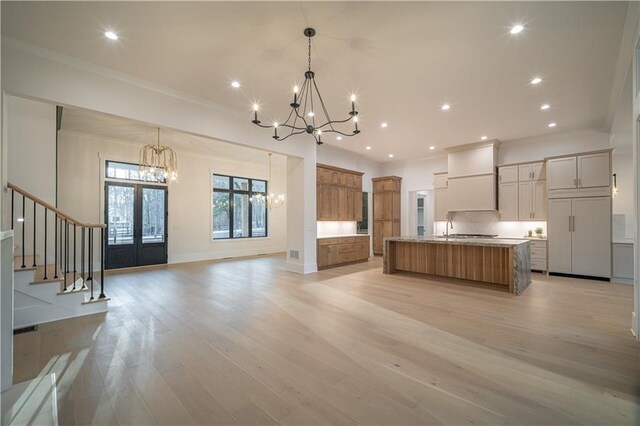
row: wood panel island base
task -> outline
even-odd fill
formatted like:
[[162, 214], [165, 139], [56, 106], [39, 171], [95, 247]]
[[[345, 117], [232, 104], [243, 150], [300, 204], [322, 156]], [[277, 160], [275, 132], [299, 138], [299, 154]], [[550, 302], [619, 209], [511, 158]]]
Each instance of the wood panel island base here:
[[505, 290], [518, 295], [522, 294], [531, 282], [530, 255], [530, 241], [503, 239], [468, 239], [436, 237], [389, 237], [384, 240], [383, 263], [383, 273], [392, 274], [398, 271], [405, 271], [426, 274], [431, 277], [435, 276], [459, 279], [485, 284], [504, 286]]

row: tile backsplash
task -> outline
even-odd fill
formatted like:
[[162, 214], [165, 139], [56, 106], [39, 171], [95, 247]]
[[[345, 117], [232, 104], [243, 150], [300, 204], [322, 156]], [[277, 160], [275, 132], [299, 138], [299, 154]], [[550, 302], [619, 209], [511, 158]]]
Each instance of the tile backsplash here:
[[[521, 237], [526, 236], [529, 230], [533, 231], [535, 236], [535, 229], [539, 227], [543, 228], [543, 235], [546, 235], [547, 227], [546, 221], [499, 221], [497, 212], [455, 212], [453, 215], [453, 230], [449, 230], [450, 233], [464, 233], [495, 234], [504, 237]], [[440, 235], [444, 233], [446, 229], [446, 222], [434, 222], [434, 234]]]

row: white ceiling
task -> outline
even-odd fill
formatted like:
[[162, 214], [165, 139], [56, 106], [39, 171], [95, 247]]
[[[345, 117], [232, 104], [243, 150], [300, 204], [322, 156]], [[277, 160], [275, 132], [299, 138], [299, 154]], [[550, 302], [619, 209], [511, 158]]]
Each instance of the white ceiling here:
[[[388, 153], [396, 154], [394, 160], [439, 155], [444, 147], [476, 142], [482, 135], [507, 141], [546, 133], [605, 126], [627, 7], [627, 2], [453, 2], [449, 3], [335, 2], [260, 2], [256, 3], [220, 2], [167, 3], [159, 2], [2, 2], [2, 34], [79, 58], [246, 112], [249, 127], [252, 101], [259, 100], [265, 120], [286, 118], [292, 85], [301, 83], [306, 66], [306, 41], [301, 32], [307, 26], [314, 26], [319, 34], [313, 39], [313, 66], [319, 86], [333, 118], [349, 112], [348, 97], [353, 90], [358, 94], [362, 133], [356, 137], [326, 142], [367, 155], [378, 161], [389, 161]], [[515, 36], [508, 34], [511, 25], [523, 22], [526, 30]], [[107, 28], [119, 33], [120, 39], [113, 43], [102, 35]], [[311, 136], [301, 135], [284, 143], [312, 142]], [[545, 79], [538, 87], [528, 83], [535, 74]], [[230, 82], [235, 79], [241, 82], [241, 89], [231, 89]], [[449, 102], [452, 109], [444, 113], [439, 106]], [[540, 104], [551, 103], [549, 111], [539, 111]], [[546, 126], [552, 121], [559, 123], [553, 130]], [[379, 128], [382, 121], [390, 123], [387, 129]]]

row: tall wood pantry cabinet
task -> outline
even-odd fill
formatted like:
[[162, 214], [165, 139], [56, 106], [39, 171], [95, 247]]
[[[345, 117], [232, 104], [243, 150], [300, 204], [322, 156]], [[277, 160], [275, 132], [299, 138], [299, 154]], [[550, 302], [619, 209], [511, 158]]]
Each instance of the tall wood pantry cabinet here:
[[318, 163], [316, 171], [317, 181], [317, 221], [358, 221], [362, 220], [362, 177], [363, 173]]
[[401, 177], [393, 176], [372, 178], [373, 186], [373, 250], [374, 254], [381, 255], [383, 252], [383, 241], [384, 237], [400, 236], [401, 212], [400, 201], [401, 203]]

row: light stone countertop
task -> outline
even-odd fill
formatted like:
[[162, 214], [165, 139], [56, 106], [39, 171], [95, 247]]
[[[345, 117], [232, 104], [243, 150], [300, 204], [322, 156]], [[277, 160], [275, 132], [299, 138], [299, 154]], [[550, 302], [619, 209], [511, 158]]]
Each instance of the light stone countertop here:
[[388, 237], [383, 240], [388, 241], [411, 242], [425, 243], [448, 244], [483, 246], [504, 247], [512, 247], [524, 244], [529, 243], [529, 240], [525, 239], [497, 238], [462, 238], [434, 236], [401, 236], [399, 237]]

